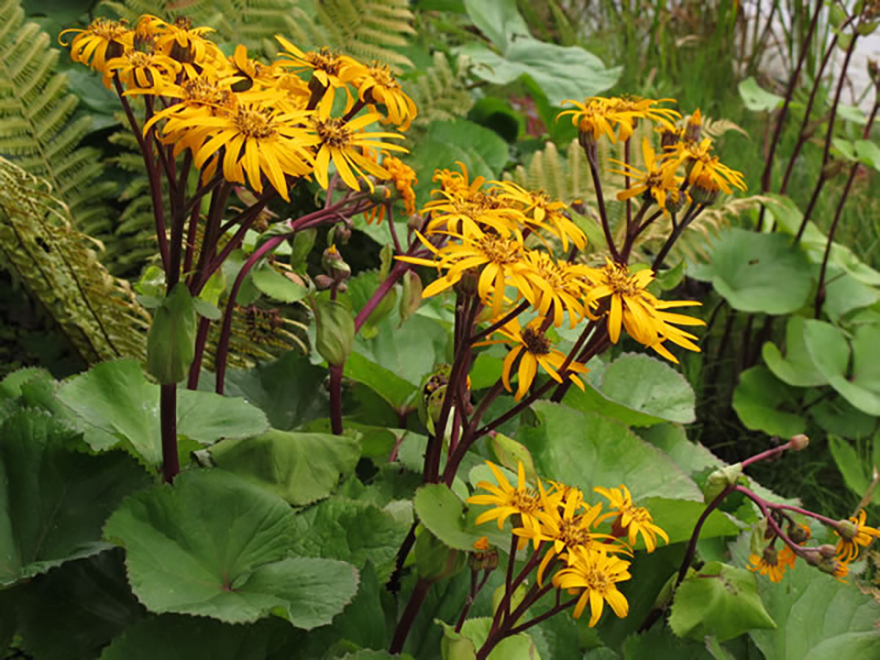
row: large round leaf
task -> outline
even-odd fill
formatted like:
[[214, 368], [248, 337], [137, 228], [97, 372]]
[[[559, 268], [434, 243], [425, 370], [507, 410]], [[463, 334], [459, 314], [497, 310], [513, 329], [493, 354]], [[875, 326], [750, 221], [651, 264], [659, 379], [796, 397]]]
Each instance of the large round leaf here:
[[82, 450], [76, 435], [41, 412], [19, 411], [8, 417], [0, 426], [0, 587], [42, 573], [69, 560], [93, 555], [109, 547], [101, 538], [101, 528], [107, 518], [125, 496], [145, 486], [148, 480], [142, 469], [124, 452], [114, 452], [99, 456], [90, 456]]
[[252, 622], [271, 613], [285, 617], [296, 626], [308, 629], [331, 622], [356, 592], [358, 574], [352, 565], [332, 560], [286, 557], [293, 539], [293, 513], [284, 501], [226, 471], [212, 470], [180, 474], [173, 487], [166, 484], [128, 498], [106, 523], [105, 538], [125, 548], [129, 579], [136, 595], [152, 612], [194, 614], [216, 618], [231, 623]]
[[785, 357], [775, 345], [768, 341], [762, 348], [762, 355], [766, 364], [776, 377], [788, 384], [797, 387], [808, 387], [819, 386], [827, 384], [828, 380], [815, 366], [806, 348], [804, 338], [805, 318], [798, 316], [791, 316], [788, 321], [786, 328]]
[[[158, 385], [148, 382], [136, 360], [125, 359], [98, 364], [89, 371], [66, 382], [58, 389], [57, 398], [77, 416], [76, 425], [84, 434], [85, 440], [94, 450], [101, 451], [120, 445], [133, 453], [149, 466], [161, 466], [162, 458], [159, 412], [160, 389]], [[223, 438], [238, 438], [256, 435], [267, 429], [268, 423], [264, 414], [241, 398], [224, 397], [212, 393], [180, 389], [178, 393], [177, 410], [177, 435], [205, 445]]]
[[713, 286], [735, 309], [747, 312], [761, 312], [775, 315], [793, 313], [805, 305], [813, 286], [812, 271], [809, 261], [798, 246], [793, 246], [790, 238], [780, 233], [762, 234], [735, 228], [723, 234], [712, 254], [710, 268]]
[[741, 374], [740, 380], [734, 393], [733, 407], [740, 419], [747, 428], [783, 438], [789, 438], [806, 430], [806, 423], [803, 417], [792, 412], [788, 412], [785, 408], [796, 409], [796, 398], [793, 391], [763, 366], [757, 366], [749, 369]]

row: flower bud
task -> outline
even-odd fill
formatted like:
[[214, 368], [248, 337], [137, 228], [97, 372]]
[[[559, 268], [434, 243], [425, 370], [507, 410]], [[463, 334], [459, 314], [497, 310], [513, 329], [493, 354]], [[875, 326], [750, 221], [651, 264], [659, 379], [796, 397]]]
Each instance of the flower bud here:
[[706, 206], [710, 206], [717, 200], [719, 193], [719, 189], [717, 185], [707, 177], [700, 176], [691, 188], [690, 193], [694, 202]]
[[811, 538], [811, 532], [809, 527], [805, 525], [789, 524], [787, 531], [789, 539], [800, 546]]
[[315, 284], [318, 290], [325, 290], [330, 289], [334, 285], [335, 281], [330, 276], [322, 274], [318, 274], [314, 279]]
[[481, 537], [478, 541], [473, 544], [474, 552], [469, 555], [468, 562], [470, 569], [474, 571], [491, 571], [498, 567], [499, 557], [497, 549], [491, 548], [486, 537]]
[[414, 214], [407, 219], [407, 226], [409, 230], [416, 231], [420, 231], [425, 223], [425, 218], [418, 214]]
[[351, 275], [351, 270], [348, 264], [344, 260], [336, 248], [335, 244], [331, 244], [324, 252], [322, 256], [322, 267], [326, 274], [330, 275], [335, 281], [340, 282]]
[[835, 556], [837, 552], [835, 546], [828, 544], [822, 544], [814, 549], [824, 558], [831, 558]]
[[674, 191], [670, 191], [667, 195], [665, 203], [665, 209], [670, 213], [676, 213], [684, 207], [687, 195], [676, 190]]
[[471, 268], [464, 271], [459, 281], [453, 287], [456, 292], [457, 293], [463, 296], [473, 296], [477, 295], [479, 278], [480, 272], [475, 268]]
[[688, 120], [684, 138], [688, 142], [699, 142], [702, 134], [702, 116], [700, 111], [698, 108]]
[[791, 450], [796, 451], [800, 451], [806, 449], [809, 445], [809, 437], [804, 434], [799, 434], [792, 437], [790, 441], [790, 446]]
[[316, 302], [315, 316], [316, 326], [316, 348], [319, 354], [331, 365], [343, 365], [352, 351], [355, 335], [355, 327], [353, 315], [351, 309], [341, 302], [319, 296]]
[[849, 520], [841, 520], [837, 522], [836, 529], [838, 533], [843, 538], [847, 540], [851, 540], [858, 534], [858, 526]]
[[704, 487], [704, 501], [709, 504], [725, 490], [736, 483], [742, 473], [742, 463], [737, 463], [717, 470], [710, 474]]
[[679, 136], [677, 132], [673, 130], [664, 130], [661, 134], [660, 144], [662, 152], [666, 152], [668, 148], [673, 147], [679, 142]]

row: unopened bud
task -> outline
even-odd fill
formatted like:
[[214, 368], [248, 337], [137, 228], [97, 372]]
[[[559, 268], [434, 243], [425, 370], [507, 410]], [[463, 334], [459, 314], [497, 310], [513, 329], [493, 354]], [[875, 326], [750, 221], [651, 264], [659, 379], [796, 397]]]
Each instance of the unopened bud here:
[[719, 190], [716, 184], [707, 180], [698, 180], [690, 190], [691, 197], [695, 203], [707, 206], [713, 205], [717, 199], [719, 194]]
[[331, 244], [324, 252], [322, 256], [322, 267], [326, 273], [338, 282], [348, 278], [351, 274], [350, 268], [336, 248], [335, 244]]
[[578, 135], [578, 142], [584, 151], [588, 161], [597, 164], [598, 162], [598, 150], [596, 141], [591, 130], [580, 131]]
[[801, 545], [811, 538], [811, 533], [810, 528], [805, 525], [790, 524], [787, 531], [790, 540], [797, 544]]
[[462, 296], [475, 296], [478, 291], [479, 271], [473, 267], [464, 271], [459, 281], [454, 286], [454, 290]]
[[858, 534], [858, 526], [849, 520], [841, 520], [837, 522], [836, 529], [839, 535], [846, 540], [851, 540]]
[[698, 108], [688, 120], [684, 138], [688, 142], [699, 142], [702, 132], [702, 116], [700, 111]]
[[420, 231], [425, 223], [425, 218], [418, 214], [414, 214], [407, 219], [407, 226], [409, 230], [416, 231]]
[[674, 147], [679, 141], [679, 137], [676, 131], [670, 130], [666, 130], [661, 133], [660, 145], [661, 143], [661, 149], [665, 152], [669, 148]]
[[830, 558], [834, 557], [837, 553], [836, 547], [827, 543], [822, 545], [818, 546], [814, 549], [824, 558]]
[[809, 437], [804, 434], [799, 434], [792, 437], [790, 441], [790, 446], [791, 450], [796, 451], [800, 451], [806, 449], [809, 445]]
[[478, 541], [473, 544], [474, 552], [469, 555], [468, 562], [470, 569], [474, 571], [491, 571], [497, 568], [499, 560], [498, 550], [490, 547], [487, 537], [481, 537]]
[[315, 284], [318, 290], [326, 290], [331, 288], [335, 283], [334, 279], [327, 275], [321, 274], [314, 277]]
[[684, 205], [686, 195], [677, 190], [673, 191], [670, 191], [666, 198], [665, 205], [665, 209], [670, 213], [677, 213]]
[[766, 564], [771, 565], [776, 565], [778, 561], [778, 553], [775, 549], [771, 547], [766, 547], [763, 552], [763, 559]]

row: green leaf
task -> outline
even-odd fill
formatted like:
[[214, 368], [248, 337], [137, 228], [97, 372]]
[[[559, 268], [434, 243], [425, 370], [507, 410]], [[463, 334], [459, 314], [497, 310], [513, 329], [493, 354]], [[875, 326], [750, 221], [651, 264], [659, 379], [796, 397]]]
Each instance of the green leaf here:
[[798, 246], [792, 246], [791, 239], [780, 233], [760, 234], [742, 229], [734, 228], [723, 234], [713, 251], [709, 268], [713, 286], [735, 309], [747, 312], [760, 312], [777, 315], [795, 313], [806, 303], [812, 288], [812, 271], [805, 255]]
[[565, 400], [566, 404], [583, 411], [594, 411], [634, 426], [648, 426], [666, 421], [688, 423], [695, 421], [695, 394], [685, 378], [668, 364], [643, 354], [626, 353], [592, 377], [588, 377], [589, 386], [584, 393], [575, 388], [570, 388]]
[[762, 356], [766, 364], [776, 377], [788, 384], [797, 387], [809, 387], [825, 385], [829, 380], [816, 368], [807, 350], [804, 338], [805, 318], [798, 316], [793, 316], [788, 319], [786, 329], [785, 356], [783, 357], [776, 345], [770, 342], [765, 343], [762, 349]]
[[830, 385], [850, 403], [858, 409], [870, 415], [880, 416], [880, 368], [875, 357], [876, 348], [880, 343], [880, 325], [863, 325], [858, 327], [852, 342], [853, 363], [851, 376], [847, 375], [850, 348], [841, 330], [833, 325], [818, 320], [810, 320], [805, 323], [804, 339], [807, 349], [818, 370], [827, 378]]
[[764, 366], [755, 366], [742, 373], [733, 397], [733, 407], [741, 421], [749, 429], [763, 431], [769, 435], [789, 438], [806, 430], [806, 422], [802, 416], [780, 409], [786, 406], [791, 408], [796, 406], [796, 397], [792, 390], [779, 380]]
[[33, 379], [47, 380], [54, 382], [54, 379], [48, 371], [42, 368], [30, 367], [17, 370], [7, 375], [0, 383], [0, 400], [9, 399], [16, 399], [22, 396], [22, 386]]
[[173, 289], [154, 313], [147, 340], [147, 370], [161, 384], [173, 384], [181, 381], [186, 377], [194, 356], [194, 345], [196, 330], [196, 309], [187, 285], [180, 281]]
[[[880, 433], [874, 437], [873, 450], [867, 460], [861, 457], [854, 447], [843, 439], [832, 435], [828, 436], [829, 448], [836, 464], [842, 475], [847, 486], [859, 497], [865, 495], [870, 487], [873, 477], [873, 470], [880, 470]], [[880, 504], [880, 492], [875, 491], [872, 501]]]
[[341, 301], [320, 297], [316, 300], [315, 323], [316, 338], [315, 347], [319, 354], [331, 365], [342, 365], [351, 353], [354, 344], [355, 334], [355, 328], [354, 317], [351, 309]]
[[540, 401], [531, 406], [539, 421], [536, 428], [522, 428], [517, 438], [531, 450], [539, 476], [576, 486], [587, 492], [597, 486], [616, 487], [623, 483], [631, 490], [633, 498], [658, 497], [702, 501], [702, 495], [698, 487], [662, 452], [640, 439], [619, 422], [592, 412], [580, 412], [567, 406]]
[[22, 591], [16, 603], [22, 647], [30, 655], [41, 660], [67, 660], [71, 658], [95, 658], [110, 641], [144, 616], [145, 611], [132, 594], [126, 579], [122, 552], [116, 548], [88, 558], [70, 562], [35, 579]]
[[351, 565], [332, 560], [305, 558], [285, 558], [293, 539], [293, 514], [284, 501], [222, 470], [183, 472], [173, 486], [163, 485], [128, 498], [106, 523], [105, 537], [126, 549], [126, 563], [132, 588], [141, 602], [153, 612], [191, 614], [216, 618], [229, 623], [247, 623], [272, 614], [288, 619], [294, 626], [307, 629], [330, 623], [356, 592], [357, 572]]
[[[705, 511], [706, 507], [704, 503], [698, 502], [660, 498], [643, 498], [637, 504], [647, 509], [651, 514], [655, 523], [665, 531], [669, 537], [669, 544], [684, 542], [690, 538], [697, 521]], [[719, 537], [735, 537], [741, 529], [731, 518], [720, 511], [715, 510], [707, 518], [701, 530], [700, 538], [705, 539]], [[644, 541], [640, 537], [636, 549], [644, 548]]]
[[174, 615], [164, 615], [142, 620], [116, 639], [100, 656], [102, 660], [191, 660], [198, 658], [209, 658], [213, 660], [264, 660], [269, 657], [272, 650], [272, 633], [274, 629], [270, 622], [261, 622], [255, 625], [227, 625], [209, 618]]
[[[540, 655], [531, 637], [526, 632], [506, 638], [498, 644], [488, 656], [486, 660], [540, 660]], [[492, 617], [480, 617], [466, 620], [460, 634], [465, 638], [471, 640], [475, 648], [479, 649], [486, 641], [491, 627]], [[444, 624], [444, 628], [448, 634], [453, 630]], [[449, 660], [458, 660], [458, 656], [451, 655]]]
[[758, 84], [754, 77], [749, 77], [739, 83], [738, 89], [741, 97], [747, 109], [754, 111], [770, 111], [774, 110], [782, 105], [784, 101], [782, 97], [762, 89]]
[[422, 487], [417, 491], [414, 501], [415, 510], [420, 522], [437, 538], [450, 548], [466, 551], [472, 551], [474, 542], [484, 535], [478, 528], [469, 525], [464, 512], [464, 504], [447, 486], [439, 484], [429, 484]]
[[368, 561], [375, 567], [379, 581], [384, 585], [393, 571], [397, 552], [410, 527], [386, 511], [370, 503], [342, 497], [334, 496], [297, 514], [294, 520], [295, 538], [292, 549], [296, 553], [303, 556], [328, 558], [346, 561], [361, 569]]
[[211, 320], [218, 320], [223, 316], [219, 309], [213, 304], [201, 298], [195, 298], [193, 301], [194, 308], [198, 315]]
[[67, 561], [90, 556], [109, 548], [101, 539], [101, 527], [108, 516], [125, 496], [146, 485], [146, 474], [122, 451], [93, 457], [80, 450], [76, 435], [44, 414], [33, 411], [20, 411], [9, 416], [0, 426], [0, 587], [44, 572]]
[[312, 293], [313, 289], [297, 283], [268, 265], [264, 264], [252, 272], [253, 284], [263, 293], [273, 299], [286, 303], [293, 303], [302, 300]]
[[840, 396], [836, 396], [831, 399], [822, 400], [809, 409], [809, 414], [823, 430], [830, 434], [837, 435], [847, 438], [861, 438], [871, 436], [877, 426], [877, 418], [861, 411], [852, 406], [846, 399]]
[[264, 411], [273, 429], [292, 430], [310, 420], [325, 416], [329, 408], [329, 401], [323, 382], [327, 373], [326, 369], [310, 363], [308, 357], [292, 350], [275, 361], [262, 364], [247, 370], [231, 370], [226, 377], [226, 391], [228, 395], [242, 397]]
[[[120, 444], [151, 466], [158, 467], [162, 461], [159, 409], [160, 387], [146, 380], [137, 360], [126, 359], [102, 363], [63, 384], [57, 392], [57, 398], [75, 414], [77, 428], [83, 431], [85, 440], [95, 451], [104, 451]], [[180, 389], [177, 394], [177, 435], [206, 446], [222, 438], [241, 438], [259, 434], [269, 426], [263, 413], [240, 398], [224, 397], [213, 393]]]
[[621, 67], [607, 69], [598, 57], [578, 46], [565, 47], [539, 41], [528, 36], [511, 41], [501, 55], [481, 45], [470, 43], [459, 51], [469, 57], [474, 65], [473, 73], [491, 84], [504, 85], [511, 83], [522, 77], [529, 77], [539, 86], [553, 106], [558, 106], [564, 101], [570, 99], [581, 100], [587, 97], [596, 95], [612, 87], [620, 77]]
[[306, 505], [328, 496], [336, 487], [341, 477], [352, 472], [361, 454], [359, 438], [347, 435], [289, 432], [271, 429], [259, 436], [245, 439], [230, 439], [218, 443], [208, 450], [216, 465], [273, 494], [296, 506]]
[[[851, 584], [842, 584], [831, 576], [822, 573], [798, 560], [794, 569], [786, 572], [783, 584], [774, 584], [763, 578], [758, 581], [758, 589], [767, 610], [778, 625], [777, 630], [754, 630], [749, 634], [767, 660], [832, 660], [851, 659], [868, 660], [875, 657], [880, 644], [880, 630], [875, 626], [880, 617], [880, 604]], [[739, 552], [733, 552], [743, 562], [748, 553], [747, 544], [737, 544]]]
[[415, 393], [417, 388], [407, 381], [357, 352], [353, 352], [345, 364], [344, 375], [369, 387], [396, 409], [402, 409]]
[[880, 170], [880, 148], [874, 143], [868, 140], [858, 140], [855, 144], [856, 151], [859, 161], [872, 167], [876, 170]]
[[427, 138], [437, 142], [458, 144], [479, 155], [489, 169], [495, 174], [500, 174], [509, 159], [509, 151], [507, 143], [495, 132], [480, 125], [469, 121], [460, 119], [452, 121], [433, 121], [428, 126]]
[[[713, 657], [703, 645], [690, 640], [684, 640], [674, 636], [667, 626], [660, 626], [659, 622], [646, 632], [639, 634], [633, 634], [626, 638], [623, 648], [625, 660], [712, 660]], [[588, 660], [594, 660], [590, 656]], [[745, 657], [739, 660], [747, 660]], [[605, 660], [599, 658], [595, 660]]]
[[516, 0], [495, 0], [491, 2], [486, 2], [482, 0], [464, 0], [464, 6], [469, 17], [476, 27], [494, 44], [501, 49], [505, 48], [514, 35], [521, 36], [530, 34], [528, 27], [518, 10]]
[[713, 634], [722, 642], [756, 628], [775, 628], [776, 624], [766, 610], [758, 593], [755, 576], [750, 571], [716, 562], [709, 562], [701, 570], [685, 579], [676, 591], [668, 623], [676, 635], [701, 640], [708, 634]]

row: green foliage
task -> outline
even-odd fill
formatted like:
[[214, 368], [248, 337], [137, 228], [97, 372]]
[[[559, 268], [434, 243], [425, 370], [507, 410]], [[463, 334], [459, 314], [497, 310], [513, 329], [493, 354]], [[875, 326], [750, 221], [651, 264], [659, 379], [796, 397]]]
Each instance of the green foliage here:
[[160, 486], [127, 499], [105, 524], [104, 537], [126, 549], [126, 569], [135, 594], [153, 612], [207, 616], [231, 623], [253, 622], [271, 614], [285, 618], [296, 627], [309, 629], [330, 623], [357, 591], [357, 571], [346, 563], [330, 560], [287, 556], [293, 537], [293, 514], [284, 501], [224, 471], [214, 470], [182, 474], [172, 486]]
[[467, 58], [461, 57], [453, 58], [439, 50], [433, 54], [433, 65], [415, 73], [403, 81], [404, 88], [413, 100], [419, 112], [414, 124], [422, 127], [434, 121], [447, 121], [466, 114], [473, 104], [473, 98], [467, 90]]
[[796, 409], [796, 398], [791, 388], [777, 378], [763, 366], [756, 366], [742, 373], [734, 394], [733, 405], [740, 419], [747, 428], [763, 431], [769, 435], [789, 438], [806, 430], [806, 424], [802, 416], [789, 410]]

